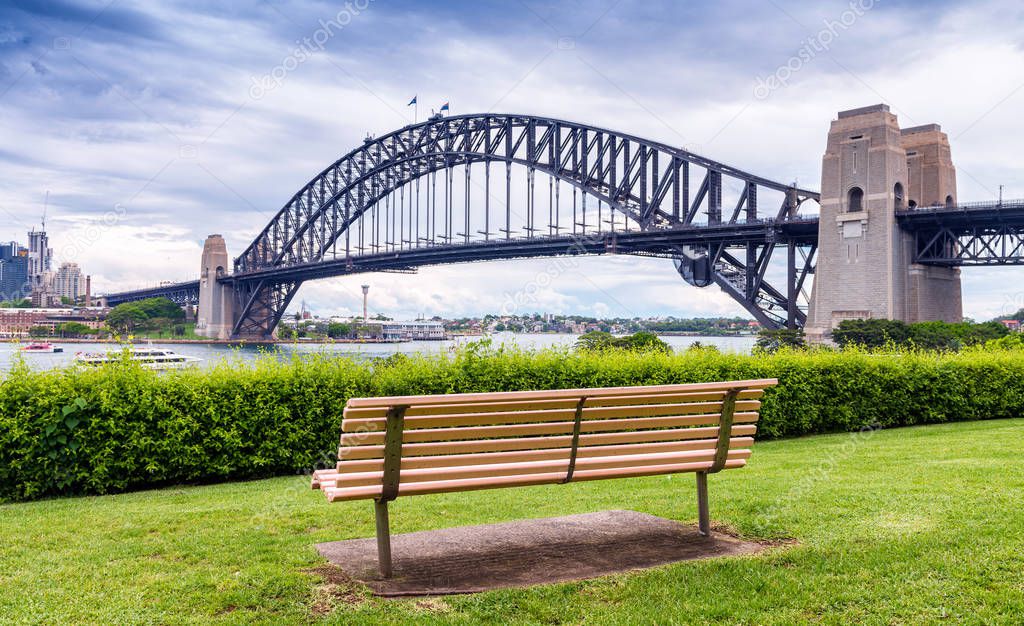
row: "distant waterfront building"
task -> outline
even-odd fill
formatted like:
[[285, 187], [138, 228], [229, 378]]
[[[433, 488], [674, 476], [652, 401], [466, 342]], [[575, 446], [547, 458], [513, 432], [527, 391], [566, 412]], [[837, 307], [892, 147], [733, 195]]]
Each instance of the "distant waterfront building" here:
[[46, 328], [49, 332], [54, 333], [59, 325], [71, 322], [78, 322], [96, 331], [105, 327], [105, 319], [110, 309], [92, 307], [75, 309], [60, 308], [0, 309], [0, 338], [25, 338], [29, 336], [32, 328], [39, 327]]
[[23, 299], [31, 293], [31, 287], [29, 283], [29, 274], [28, 251], [15, 242], [0, 245], [0, 301], [14, 301]]
[[62, 302], [59, 296], [53, 292], [52, 288], [53, 276], [53, 272], [49, 272], [44, 275], [40, 286], [33, 288], [30, 298], [32, 307], [37, 308], [53, 308], [62, 306]]
[[59, 298], [68, 298], [72, 303], [77, 302], [84, 292], [84, 280], [83, 275], [79, 267], [76, 263], [63, 263], [54, 276], [52, 286], [52, 293]]
[[29, 279], [33, 288], [41, 288], [46, 286], [46, 276], [51, 270], [53, 252], [49, 245], [48, 237], [45, 229], [37, 231], [33, 228], [28, 234], [29, 243], [28, 252], [28, 269]]
[[383, 338], [391, 341], [414, 340], [445, 340], [445, 333], [443, 323], [439, 321], [386, 321], [381, 323], [381, 330]]

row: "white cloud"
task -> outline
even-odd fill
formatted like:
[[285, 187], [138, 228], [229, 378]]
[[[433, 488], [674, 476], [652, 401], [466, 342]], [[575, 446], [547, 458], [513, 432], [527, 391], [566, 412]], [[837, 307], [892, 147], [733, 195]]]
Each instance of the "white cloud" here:
[[[68, 247], [84, 222], [122, 205], [126, 217], [76, 254], [98, 290], [195, 276], [202, 238], [215, 231], [227, 236], [230, 251], [238, 254], [292, 194], [330, 162], [357, 146], [367, 132], [382, 134], [407, 123], [413, 111], [404, 104], [417, 93], [421, 116], [450, 98], [455, 111], [525, 112], [588, 122], [679, 145], [769, 178], [817, 188], [827, 126], [836, 111], [886, 100], [906, 124], [940, 122], [951, 137], [962, 199], [989, 199], [1002, 183], [1008, 196], [1024, 196], [1024, 160], [1017, 145], [1024, 123], [1017, 115], [1024, 97], [1024, 31], [1019, 4], [1004, 2], [922, 8], [880, 1], [823, 54], [801, 68], [788, 86], [759, 101], [752, 96], [755, 81], [785, 61], [841, 7], [785, 4], [789, 17], [772, 6], [723, 3], [697, 13], [678, 3], [618, 4], [584, 36], [578, 35], [608, 7], [544, 4], [508, 14], [457, 16], [443, 6], [403, 11], [378, 1], [259, 100], [249, 98], [251, 80], [272, 70], [335, 9], [319, 4], [266, 5], [245, 14], [188, 13], [173, 5], [153, 4], [137, 9], [165, 24], [181, 25], [168, 39], [144, 47], [96, 29], [72, 38], [69, 50], [50, 50], [42, 60], [48, 72], [13, 80], [40, 52], [29, 43], [33, 21], [0, 30], [0, 82], [0, 134], [0, 208], [8, 223], [0, 239], [23, 238], [21, 231], [38, 220], [44, 191], [51, 190], [51, 229], [55, 248]], [[374, 310], [402, 316], [475, 314], [499, 310], [506, 295], [521, 290], [549, 267], [544, 259], [425, 268], [416, 275], [381, 274], [324, 280], [305, 285], [298, 298], [325, 312], [359, 312], [359, 283], [370, 282]], [[718, 290], [689, 288], [665, 260], [612, 257], [587, 259], [530, 295], [537, 312], [694, 315], [743, 314], [742, 308]], [[965, 311], [978, 319], [997, 314], [1006, 301], [1005, 287], [1021, 269], [965, 270]], [[572, 36], [572, 46], [558, 45], [562, 36]]]

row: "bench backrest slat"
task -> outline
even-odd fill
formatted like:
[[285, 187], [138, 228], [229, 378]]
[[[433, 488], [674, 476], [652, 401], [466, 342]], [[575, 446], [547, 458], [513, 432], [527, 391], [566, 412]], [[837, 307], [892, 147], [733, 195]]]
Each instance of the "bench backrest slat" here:
[[[494, 425], [421, 429], [406, 429], [403, 441], [408, 443], [541, 435], [558, 435], [572, 432], [574, 423], [569, 421], [556, 422], [512, 423]], [[708, 413], [689, 415], [671, 414], [661, 416], [582, 421], [581, 432], [585, 433], [645, 429], [713, 425], [718, 423], [719, 415]], [[345, 433], [342, 438], [342, 446], [362, 445], [383, 443], [385, 435], [383, 431], [369, 432]], [[734, 422], [739, 423], [757, 422], [758, 415], [755, 411], [736, 413]]]
[[[458, 454], [448, 454], [429, 456], [404, 456], [401, 466], [402, 470], [432, 467], [443, 467], [470, 464], [484, 465], [511, 462], [539, 460], [562, 459], [566, 458], [569, 451], [569, 447], [558, 447], [542, 448], [533, 447], [527, 450]], [[717, 443], [717, 438], [689, 440], [633, 443], [580, 447], [578, 454], [579, 458], [652, 452], [688, 451], [699, 450], [714, 450]], [[345, 461], [344, 467], [346, 472], [378, 471], [383, 469], [383, 459], [379, 457]], [[730, 441], [730, 448], [744, 448], [753, 445], [753, 437], [733, 437]]]
[[[569, 409], [505, 411], [478, 411], [474, 404], [472, 411], [428, 416], [412, 416], [405, 414], [406, 429], [450, 428], [448, 427], [539, 422], [555, 422], [573, 419], [576, 411], [575, 406]], [[610, 419], [629, 417], [703, 414], [720, 414], [723, 402], [702, 402], [674, 403], [648, 404], [599, 407], [584, 406], [581, 417], [585, 420]], [[384, 431], [386, 427], [386, 417], [374, 418], [352, 418], [346, 417], [343, 422], [343, 432], [361, 432]], [[739, 400], [736, 404], [736, 411], [757, 411], [760, 407], [760, 400]]]
[[[434, 455], [460, 456], [465, 454], [486, 453], [563, 447], [571, 444], [571, 435], [559, 436], [529, 437], [422, 443], [405, 443], [402, 448], [403, 458]], [[581, 435], [579, 442], [580, 447], [593, 446], [601, 447], [614, 444], [670, 442], [696, 439], [709, 441], [709, 447], [713, 447], [717, 440], [719, 430], [717, 426], [674, 429], [598, 433]], [[363, 445], [341, 447], [338, 455], [341, 461], [377, 458], [383, 457], [383, 445]], [[733, 426], [732, 437], [748, 436], [756, 433], [756, 426], [752, 424], [742, 424]]]
[[503, 402], [521, 400], [579, 398], [582, 392], [589, 398], [598, 398], [608, 396], [675, 394], [691, 392], [725, 391], [731, 389], [765, 389], [778, 383], [773, 379], [752, 380], [689, 384], [602, 388], [479, 393], [415, 396], [400, 396], [350, 399], [347, 406], [352, 408], [385, 407], [400, 405], [411, 406], [440, 404], [457, 404], [479, 402]]
[[[574, 410], [579, 396], [555, 399], [509, 400], [452, 403], [447, 402], [447, 396], [438, 397], [433, 404], [407, 405], [406, 417], [413, 417], [471, 413], [551, 410], [555, 409]], [[670, 393], [630, 393], [593, 397], [588, 397], [587, 406], [591, 408], [630, 405], [675, 403], [720, 402], [727, 392], [723, 391]], [[345, 420], [384, 418], [390, 405], [374, 407], [353, 407], [350, 403], [344, 410]], [[748, 389], [741, 392], [737, 399], [744, 400], [757, 400], [764, 394], [763, 389]]]

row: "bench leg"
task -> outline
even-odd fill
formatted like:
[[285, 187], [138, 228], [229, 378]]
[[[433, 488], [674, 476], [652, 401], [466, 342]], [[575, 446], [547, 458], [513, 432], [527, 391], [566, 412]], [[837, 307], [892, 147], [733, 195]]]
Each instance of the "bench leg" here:
[[392, 566], [388, 510], [386, 501], [374, 500], [375, 507], [376, 527], [379, 571], [383, 578], [390, 578], [392, 575]]
[[696, 478], [698, 505], [699, 527], [700, 534], [706, 536], [710, 535], [710, 527], [708, 497], [707, 484], [707, 473], [703, 472], [696, 472]]

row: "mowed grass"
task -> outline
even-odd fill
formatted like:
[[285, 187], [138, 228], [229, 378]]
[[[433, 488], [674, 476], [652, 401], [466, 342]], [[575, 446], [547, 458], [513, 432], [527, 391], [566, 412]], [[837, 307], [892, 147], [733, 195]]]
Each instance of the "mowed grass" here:
[[[1020, 457], [1024, 420], [1004, 420], [900, 429], [855, 435], [818, 436], [757, 444], [750, 466], [727, 472], [709, 478], [713, 520], [748, 538], [784, 541], [758, 556], [691, 562], [582, 582], [444, 598], [389, 600], [374, 598], [356, 585], [332, 583], [312, 571], [322, 564], [313, 543], [374, 535], [370, 502], [329, 504], [300, 477], [208, 486], [174, 488], [113, 496], [64, 499], [0, 506], [0, 621], [36, 623], [589, 623], [836, 623], [1022, 623], [1024, 617], [1024, 470]], [[393, 531], [401, 532], [611, 509], [632, 509], [691, 523], [697, 517], [692, 474], [398, 499], [392, 506]]]

